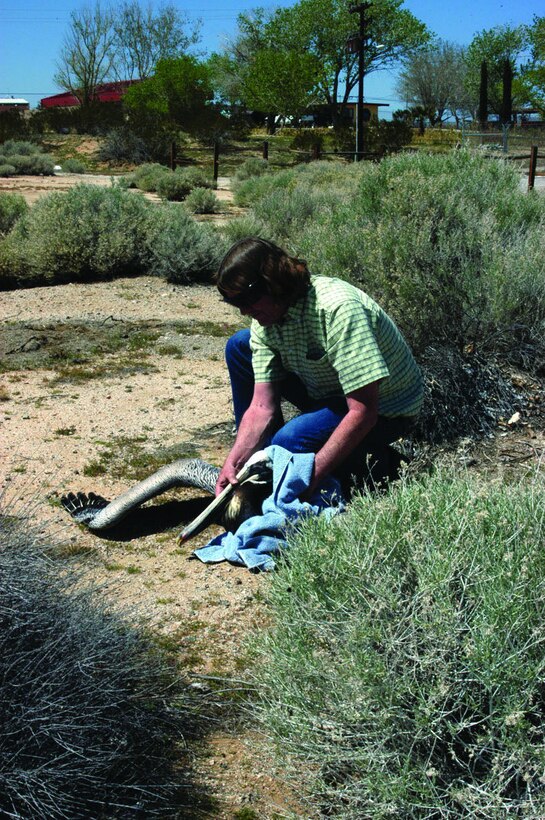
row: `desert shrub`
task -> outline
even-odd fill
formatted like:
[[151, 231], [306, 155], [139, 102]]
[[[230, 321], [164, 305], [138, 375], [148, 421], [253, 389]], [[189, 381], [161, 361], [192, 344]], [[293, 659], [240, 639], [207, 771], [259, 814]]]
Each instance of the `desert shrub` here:
[[274, 238], [268, 226], [257, 219], [253, 214], [230, 220], [221, 226], [221, 231], [227, 242], [231, 244], [249, 236], [257, 236], [274, 242]]
[[42, 153], [41, 152], [41, 148], [36, 144], [28, 141], [11, 139], [4, 142], [2, 146], [2, 152], [7, 156], [15, 155], [24, 156], [30, 156]]
[[183, 735], [189, 735], [194, 719], [189, 715], [195, 708], [173, 667], [142, 628], [114, 610], [104, 591], [88, 586], [71, 565], [58, 566], [31, 532], [9, 516], [0, 516], [0, 586], [0, 690], [3, 730], [0, 739], [0, 813], [6, 817], [60, 820], [64, 818], [130, 817], [177, 817], [183, 792], [178, 771]]
[[41, 175], [52, 175], [54, 172], [54, 160], [48, 155], [43, 153], [41, 148], [37, 145], [28, 141], [14, 140], [6, 140], [2, 146], [2, 153], [7, 164], [14, 167], [16, 174]]
[[209, 177], [203, 169], [196, 167], [181, 167], [176, 169], [178, 173], [179, 173], [188, 181], [192, 188], [200, 187], [201, 188], [215, 188], [215, 183], [213, 179]]
[[200, 187], [194, 187], [185, 199], [186, 206], [191, 213], [206, 214], [218, 213], [220, 209], [220, 203], [215, 193], [208, 188]]
[[55, 162], [49, 155], [36, 153], [32, 154], [9, 154], [9, 163], [13, 165], [16, 169], [17, 174], [24, 175], [53, 175]]
[[0, 282], [4, 286], [13, 286], [13, 280], [27, 284], [78, 281], [139, 273], [146, 269], [147, 261], [145, 247], [148, 203], [142, 198], [116, 187], [108, 189], [90, 185], [79, 184], [66, 193], [52, 193], [39, 200], [28, 213], [21, 217], [0, 247]]
[[267, 194], [272, 191], [281, 188], [287, 188], [296, 186], [297, 174], [293, 169], [289, 169], [263, 175], [259, 176], [253, 176], [240, 180], [235, 179], [233, 186], [234, 198], [235, 204], [242, 207], [250, 207], [261, 199]]
[[150, 261], [149, 273], [166, 278], [168, 281], [182, 284], [194, 281], [209, 281], [227, 248], [219, 234], [210, 226], [197, 223], [185, 209], [175, 204], [166, 204], [162, 207], [150, 209], [148, 220], [146, 246]]
[[84, 174], [86, 170], [85, 164], [80, 160], [76, 158], [70, 158], [65, 160], [62, 166], [62, 170], [68, 173]]
[[524, 398], [516, 390], [508, 376], [493, 357], [487, 357], [478, 353], [467, 355], [450, 347], [434, 347], [430, 344], [419, 356], [419, 364], [423, 373], [424, 387], [424, 402], [415, 427], [413, 435], [418, 440], [433, 444], [442, 443], [464, 436], [481, 437], [497, 432], [497, 425], [500, 418], [511, 418], [515, 409], [524, 406]]
[[0, 195], [0, 235], [7, 234], [12, 228], [20, 217], [27, 213], [29, 208], [23, 196], [15, 193], [7, 193], [2, 192]]
[[[513, 266], [515, 249], [521, 255], [531, 234], [545, 224], [545, 202], [520, 191], [517, 172], [502, 163], [483, 159], [460, 151], [438, 156], [421, 155], [399, 156], [384, 161], [378, 166], [368, 166], [360, 179], [357, 195], [341, 198], [336, 208], [318, 212], [294, 241], [299, 252], [307, 259], [315, 272], [346, 277], [362, 287], [390, 312], [418, 354], [431, 344], [458, 348], [497, 348], [499, 336], [511, 334], [511, 318], [503, 313], [495, 295], [508, 276], [518, 280], [517, 265], [509, 272], [501, 260], [510, 258]], [[519, 304], [521, 322], [535, 326], [536, 303]], [[533, 253], [532, 264], [537, 283], [543, 280], [543, 264]], [[508, 285], [512, 295], [516, 290], [514, 283]], [[530, 282], [527, 268], [524, 281]]]
[[158, 163], [145, 163], [135, 169], [132, 175], [132, 179], [134, 186], [146, 192], [152, 192], [157, 191], [160, 180], [171, 173], [167, 167]]
[[174, 172], [170, 171], [164, 174], [159, 178], [156, 189], [158, 194], [164, 199], [171, 201], [183, 201], [192, 189], [192, 184], [185, 174], [183, 169], [176, 169]]
[[9, 177], [17, 175], [17, 170], [14, 165], [7, 163], [2, 163], [0, 166], [0, 176], [5, 177]]
[[260, 638], [255, 692], [261, 697], [261, 716], [266, 734], [275, 738], [283, 762], [291, 763], [299, 794], [304, 789], [310, 804], [309, 815], [345, 818], [471, 818], [536, 817], [545, 814], [542, 737], [545, 730], [543, 615], [545, 608], [545, 522], [543, 511], [545, 487], [542, 475], [525, 485], [483, 485], [480, 479], [441, 472], [402, 484], [380, 498], [356, 497], [349, 512], [331, 522], [308, 518], [290, 538], [289, 559], [271, 579], [272, 628]]
[[103, 140], [102, 140], [97, 153], [99, 160], [116, 165], [128, 163], [137, 165], [150, 161], [150, 153], [147, 147], [145, 140], [129, 129], [115, 129], [108, 132]]
[[237, 169], [235, 173], [235, 180], [239, 182], [254, 177], [258, 177], [270, 173], [270, 167], [267, 160], [252, 157], [244, 161]]
[[306, 221], [314, 217], [321, 208], [328, 209], [336, 205], [336, 195], [326, 188], [314, 188], [301, 185], [293, 190], [282, 188], [274, 190], [257, 201], [253, 207], [253, 213], [258, 220], [265, 224], [280, 244], [288, 242], [299, 233]]

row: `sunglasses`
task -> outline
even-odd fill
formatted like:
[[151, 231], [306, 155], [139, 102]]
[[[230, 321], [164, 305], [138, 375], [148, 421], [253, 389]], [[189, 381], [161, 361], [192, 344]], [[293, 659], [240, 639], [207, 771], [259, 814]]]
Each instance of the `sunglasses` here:
[[246, 308], [256, 303], [266, 292], [266, 284], [261, 280], [256, 280], [248, 285], [243, 291], [233, 296], [226, 296], [221, 290], [222, 301], [235, 307], [239, 308]]

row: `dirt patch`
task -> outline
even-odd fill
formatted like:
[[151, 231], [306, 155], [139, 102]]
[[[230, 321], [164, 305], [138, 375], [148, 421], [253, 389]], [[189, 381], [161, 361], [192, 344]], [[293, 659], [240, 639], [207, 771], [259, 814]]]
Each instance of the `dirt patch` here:
[[[55, 191], [66, 191], [78, 184], [96, 185], [102, 187], [110, 187], [119, 175], [107, 174], [77, 174], [58, 172], [51, 176], [30, 176], [0, 177], [0, 192], [20, 193], [30, 206], [43, 196]], [[233, 198], [230, 178], [220, 177], [215, 191], [216, 195], [222, 206], [223, 212], [216, 215], [205, 215], [202, 219], [219, 223], [224, 222], [228, 219], [242, 214], [244, 210], [232, 205]], [[162, 201], [156, 193], [144, 193], [135, 189], [128, 189], [137, 194], [142, 195], [151, 201], [158, 202]]]

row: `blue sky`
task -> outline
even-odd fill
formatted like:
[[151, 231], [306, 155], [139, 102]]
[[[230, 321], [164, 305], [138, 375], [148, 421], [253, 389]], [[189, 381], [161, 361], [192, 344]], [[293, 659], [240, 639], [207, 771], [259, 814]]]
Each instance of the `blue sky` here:
[[[41, 98], [60, 91], [53, 81], [63, 37], [68, 27], [70, 11], [87, 4], [68, 0], [0, 0], [0, 96], [25, 97], [34, 108]], [[477, 32], [499, 25], [531, 23], [534, 14], [545, 15], [545, 0], [498, 0], [458, 0], [454, 3], [435, 0], [407, 0], [403, 5], [440, 37], [464, 45], [468, 44]], [[242, 11], [261, 6], [271, 9], [279, 5], [290, 5], [290, 2], [270, 4], [263, 0], [207, 0], [169, 0], [192, 19], [202, 19], [200, 47], [208, 52], [220, 50], [223, 42], [235, 32], [237, 15]], [[390, 112], [404, 104], [395, 95], [395, 71], [382, 71], [370, 75], [365, 82], [365, 96], [367, 100], [388, 103]]]

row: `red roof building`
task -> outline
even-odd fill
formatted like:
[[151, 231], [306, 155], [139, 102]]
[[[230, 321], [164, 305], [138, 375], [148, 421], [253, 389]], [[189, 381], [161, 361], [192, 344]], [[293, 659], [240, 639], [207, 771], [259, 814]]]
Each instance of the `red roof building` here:
[[[96, 87], [93, 99], [99, 102], [120, 102], [129, 86], [140, 81], [140, 80], [127, 80], [102, 84]], [[76, 96], [69, 92], [65, 92], [47, 97], [41, 99], [40, 103], [43, 108], [70, 107], [78, 107], [80, 103]]]

